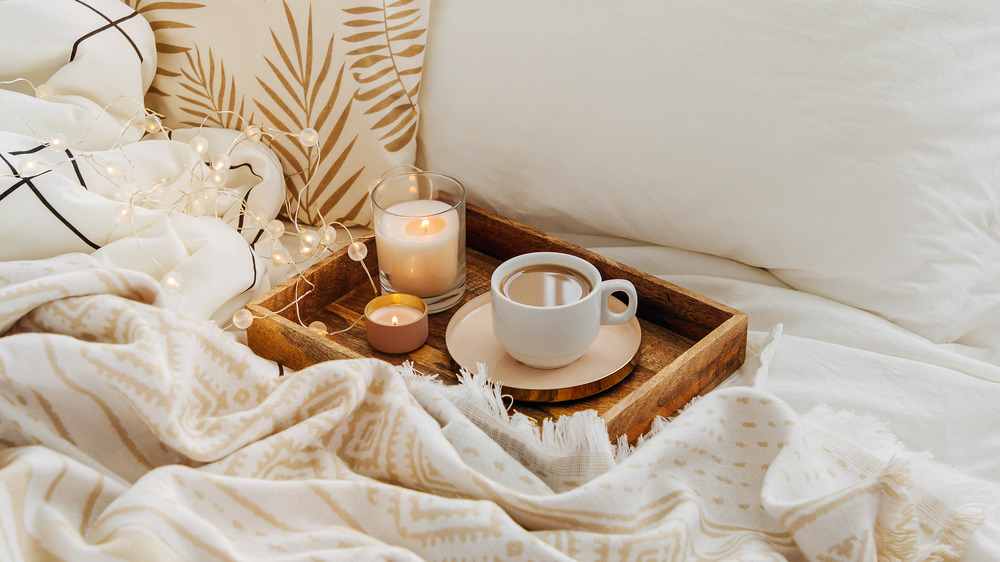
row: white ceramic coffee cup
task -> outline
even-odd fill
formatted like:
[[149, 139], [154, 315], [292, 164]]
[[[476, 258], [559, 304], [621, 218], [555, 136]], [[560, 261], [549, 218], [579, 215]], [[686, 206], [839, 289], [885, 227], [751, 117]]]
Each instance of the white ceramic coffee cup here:
[[[586, 260], [569, 254], [552, 252], [535, 252], [514, 257], [501, 264], [494, 272], [491, 279], [491, 303], [494, 335], [509, 354], [519, 361], [534, 368], [549, 369], [566, 366], [582, 356], [597, 337], [601, 325], [626, 323], [635, 316], [637, 305], [637, 293], [631, 282], [621, 279], [603, 281], [597, 269]], [[541, 264], [551, 264], [572, 269], [586, 277], [590, 284], [591, 291], [576, 302], [555, 306], [532, 306], [515, 301], [502, 293], [501, 284], [509, 275], [522, 268]], [[624, 312], [613, 312], [609, 306], [609, 297], [615, 292], [624, 292], [628, 297], [628, 306]]]

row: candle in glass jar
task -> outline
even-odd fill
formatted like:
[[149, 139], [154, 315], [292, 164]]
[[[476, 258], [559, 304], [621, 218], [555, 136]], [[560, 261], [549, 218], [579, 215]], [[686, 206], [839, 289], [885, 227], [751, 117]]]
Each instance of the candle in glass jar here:
[[459, 267], [459, 216], [449, 203], [435, 200], [415, 200], [398, 203], [388, 208], [380, 224], [376, 224], [376, 247], [380, 269], [388, 278], [393, 290], [422, 297], [430, 297], [445, 293], [455, 285]]

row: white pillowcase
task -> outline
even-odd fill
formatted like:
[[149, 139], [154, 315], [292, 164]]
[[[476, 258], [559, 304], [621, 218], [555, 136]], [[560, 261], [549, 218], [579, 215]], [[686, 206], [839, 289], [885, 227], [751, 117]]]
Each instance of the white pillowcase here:
[[872, 311], [932, 340], [1000, 349], [1000, 52], [1000, 5], [990, 0], [862, 2], [776, 0], [761, 3], [732, 0], [614, 4], [598, 1], [434, 0], [424, 73], [420, 143], [422, 167], [454, 174], [468, 185], [471, 201], [547, 230], [614, 235], [718, 255], [768, 269], [791, 286]]

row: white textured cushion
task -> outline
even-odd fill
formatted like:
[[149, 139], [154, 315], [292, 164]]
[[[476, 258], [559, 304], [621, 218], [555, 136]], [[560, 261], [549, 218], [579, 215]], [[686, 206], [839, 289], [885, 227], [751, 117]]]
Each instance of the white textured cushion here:
[[598, 1], [434, 0], [422, 95], [421, 166], [450, 173], [466, 182], [471, 200], [547, 230], [615, 235], [719, 255], [768, 269], [789, 285], [875, 312], [935, 341], [998, 347], [1000, 339], [1000, 32], [1000, 4], [986, 0], [873, 2], [775, 0], [763, 3], [734, 0], [613, 4]]

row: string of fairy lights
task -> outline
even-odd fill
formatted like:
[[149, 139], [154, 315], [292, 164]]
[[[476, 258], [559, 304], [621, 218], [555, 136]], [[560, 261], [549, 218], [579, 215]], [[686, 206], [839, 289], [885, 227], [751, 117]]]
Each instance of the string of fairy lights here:
[[[262, 230], [271, 238], [270, 253], [265, 256], [257, 254], [256, 243], [248, 243], [254, 255], [279, 267], [293, 266], [296, 274], [308, 287], [289, 304], [270, 314], [280, 314], [294, 305], [298, 322], [305, 325], [298, 313], [298, 305], [315, 287], [303, 273], [301, 265], [339, 247], [337, 226], [349, 237], [347, 255], [364, 268], [373, 289], [378, 294], [373, 278], [363, 260], [367, 255], [367, 246], [342, 223], [325, 221], [316, 228], [300, 224], [298, 220], [301, 198], [295, 197], [296, 207], [290, 208], [289, 198], [284, 198], [285, 214], [293, 228], [289, 229], [281, 219], [267, 220], [249, 210], [241, 194], [227, 185], [234, 150], [242, 143], [268, 143], [277, 137], [294, 137], [307, 151], [308, 162], [301, 190], [309, 189], [321, 157], [321, 137], [315, 129], [307, 128], [294, 132], [252, 123], [236, 112], [219, 112], [235, 114], [242, 128], [236, 138], [227, 146], [215, 148], [201, 132], [209, 117], [204, 119], [196, 135], [186, 143], [199, 160], [185, 170], [190, 180], [182, 185], [170, 178], [162, 178], [148, 185], [140, 186], [125, 180], [126, 164], [116, 160], [100, 162], [93, 156], [95, 151], [80, 150], [99, 118], [95, 116], [80, 139], [74, 143], [66, 134], [57, 133], [46, 139], [37, 134], [27, 118], [8, 103], [2, 102], [17, 113], [30, 132], [47, 146], [65, 151], [66, 158], [56, 162], [47, 162], [33, 155], [21, 158], [15, 173], [0, 174], [0, 178], [33, 179], [67, 163], [85, 164], [101, 176], [118, 186], [113, 198], [120, 203], [115, 215], [116, 224], [129, 220], [134, 236], [133, 210], [136, 206], [195, 215], [212, 214], [219, 217], [218, 208], [228, 209], [237, 204], [243, 230]], [[123, 139], [133, 127], [140, 127], [146, 135], [164, 134], [169, 139], [172, 131], [163, 124], [163, 116], [147, 108], [142, 102], [122, 95], [103, 107], [101, 113], [107, 114], [110, 107], [125, 100], [136, 104], [135, 114], [122, 125], [116, 140], [108, 150], [119, 150], [123, 160], [134, 169], [135, 165], [124, 151]], [[168, 291], [183, 294], [184, 280], [180, 273], [166, 270], [140, 243], [140, 248], [162, 271], [161, 285]], [[3, 86], [23, 82], [30, 86], [37, 99], [56, 102], [61, 94], [50, 84], [35, 85], [25, 77], [0, 82]], [[222, 327], [244, 330], [257, 318], [245, 307], [234, 313], [230, 324]], [[331, 335], [349, 330], [357, 324], [357, 319], [354, 324], [336, 332], [329, 332], [321, 321], [311, 322], [307, 328], [320, 335]], [[281, 241], [288, 236], [298, 238], [297, 252], [290, 252]], [[184, 161], [177, 144], [167, 143], [179, 161]]]

